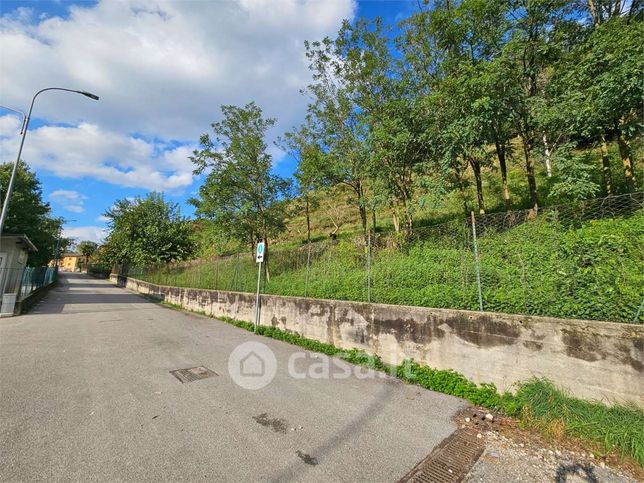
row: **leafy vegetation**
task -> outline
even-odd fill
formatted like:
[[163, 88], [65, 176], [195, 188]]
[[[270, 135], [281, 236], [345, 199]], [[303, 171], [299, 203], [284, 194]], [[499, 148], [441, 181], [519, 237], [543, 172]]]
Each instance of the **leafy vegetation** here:
[[[641, 288], [644, 284], [644, 274], [641, 269], [644, 262], [644, 213], [640, 210], [630, 217], [589, 221], [573, 228], [549, 215], [496, 234], [491, 229], [479, 239], [483, 301], [485, 310], [536, 315], [632, 322], [641, 302]], [[273, 276], [263, 287], [263, 293], [322, 298], [447, 308], [478, 309], [474, 256], [470, 246], [464, 243], [467, 227], [453, 222], [442, 235], [430, 230], [425, 239], [409, 244], [404, 251], [383, 241], [372, 250], [369, 278], [364, 246], [359, 238], [344, 239], [331, 243], [320, 243], [298, 248], [275, 249], [272, 255]], [[159, 270], [132, 272], [133, 276], [161, 284], [254, 292], [256, 282], [256, 266], [251, 256], [247, 254]], [[644, 322], [641, 313], [637, 322]]]
[[162, 194], [151, 192], [143, 198], [117, 200], [111, 208], [106, 211], [110, 232], [99, 253], [99, 264], [125, 264], [148, 265], [165, 263], [175, 260], [183, 260], [191, 257], [195, 249], [191, 223], [180, 215], [178, 205], [165, 201]]
[[[25, 234], [34, 243], [38, 251], [29, 255], [29, 264], [33, 266], [45, 265], [53, 259], [62, 228], [62, 220], [52, 216], [50, 205], [43, 200], [41, 184], [34, 173], [30, 170], [26, 163], [21, 161], [17, 169], [13, 194], [8, 209], [6, 223], [3, 230], [4, 234]], [[13, 167], [13, 163], [0, 164], [0, 199], [4, 202], [6, 191]], [[60, 246], [66, 246], [70, 240], [61, 240]]]
[[[198, 218], [194, 223], [198, 256], [235, 255], [198, 264], [139, 270], [144, 278], [165, 283], [231, 290], [254, 291], [256, 267], [249, 255], [259, 238], [271, 243], [266, 257], [264, 291], [269, 293], [475, 310], [479, 307], [472, 245], [462, 215], [528, 208], [530, 223], [497, 232], [486, 226], [479, 243], [484, 310], [631, 322], [642, 302], [642, 212], [627, 211], [622, 218], [597, 220], [572, 227], [543, 207], [637, 191], [642, 154], [642, 83], [638, 81], [644, 64], [641, 41], [644, 17], [640, 3], [614, 2], [609, 9], [603, 2], [461, 0], [425, 2], [394, 30], [380, 19], [345, 21], [336, 36], [304, 43], [312, 79], [304, 90], [309, 104], [304, 122], [282, 135], [278, 144], [298, 163], [293, 183], [273, 174], [266, 136], [275, 123], [253, 101], [242, 107], [222, 105], [222, 118], [212, 124], [214, 139], [205, 133], [192, 159], [198, 173], [207, 174], [194, 203]], [[162, 259], [174, 262], [188, 255], [167, 253]]]

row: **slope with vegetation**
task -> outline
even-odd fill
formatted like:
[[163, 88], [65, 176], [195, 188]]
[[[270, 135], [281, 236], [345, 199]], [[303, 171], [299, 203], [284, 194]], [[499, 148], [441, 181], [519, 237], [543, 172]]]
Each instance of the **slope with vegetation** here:
[[[193, 202], [198, 218], [193, 224], [195, 245], [179, 250], [158, 243], [148, 258], [109, 248], [123, 238], [116, 223], [104, 250], [111, 262], [139, 265], [239, 253], [201, 269], [174, 270], [145, 271], [200, 286], [253, 290], [251, 252], [260, 238], [271, 243], [264, 268], [267, 292], [445, 307], [478, 308], [471, 239], [463, 223], [464, 216], [528, 208], [530, 223], [497, 233], [486, 232], [480, 241], [483, 306], [489, 310], [625, 321], [633, 320], [642, 301], [642, 216], [630, 210], [571, 227], [545, 217], [543, 207], [641, 191], [642, 151], [642, 90], [644, 15], [639, 2], [607, 2], [443, 0], [424, 4], [394, 30], [379, 19], [344, 22], [336, 37], [304, 43], [312, 77], [305, 91], [309, 103], [305, 121], [280, 137], [277, 144], [298, 162], [293, 180], [274, 175], [265, 135], [275, 122], [253, 102], [240, 106], [222, 106], [222, 118], [212, 125], [214, 137], [204, 133], [191, 160], [205, 179]], [[454, 236], [433, 235], [443, 230], [422, 227], [447, 223]], [[365, 269], [364, 245], [372, 246], [369, 271]], [[309, 247], [306, 242], [325, 240], [324, 247]]]

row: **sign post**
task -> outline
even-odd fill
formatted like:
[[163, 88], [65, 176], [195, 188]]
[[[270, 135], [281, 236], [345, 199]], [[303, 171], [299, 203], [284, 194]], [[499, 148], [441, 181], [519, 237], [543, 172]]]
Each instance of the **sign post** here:
[[254, 332], [257, 333], [257, 328], [259, 324], [260, 312], [260, 291], [261, 273], [262, 263], [264, 259], [264, 252], [265, 246], [264, 241], [260, 241], [257, 245], [256, 252], [256, 263], [258, 263], [258, 276], [257, 280], [256, 303], [256, 312], [254, 328]]

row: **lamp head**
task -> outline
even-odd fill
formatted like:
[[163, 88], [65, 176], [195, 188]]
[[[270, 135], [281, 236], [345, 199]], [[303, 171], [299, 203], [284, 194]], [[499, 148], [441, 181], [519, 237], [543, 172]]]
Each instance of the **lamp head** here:
[[96, 95], [88, 92], [86, 91], [77, 91], [81, 94], [94, 100], [99, 100], [99, 96]]

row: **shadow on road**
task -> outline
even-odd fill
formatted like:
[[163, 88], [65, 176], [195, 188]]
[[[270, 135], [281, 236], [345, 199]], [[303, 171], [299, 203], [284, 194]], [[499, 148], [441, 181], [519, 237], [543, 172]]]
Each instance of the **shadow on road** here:
[[[84, 312], [83, 306], [95, 304], [96, 305], [114, 304], [125, 305], [120, 310], [126, 310], [130, 304], [141, 304], [150, 303], [144, 297], [134, 294], [126, 293], [116, 288], [107, 281], [102, 283], [85, 274], [60, 272], [57, 286], [48, 293], [29, 313], [36, 314], [59, 314], [67, 311]], [[96, 312], [96, 306], [91, 310]], [[81, 306], [76, 308], [73, 306]]]

